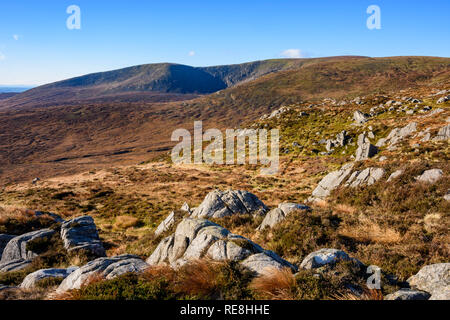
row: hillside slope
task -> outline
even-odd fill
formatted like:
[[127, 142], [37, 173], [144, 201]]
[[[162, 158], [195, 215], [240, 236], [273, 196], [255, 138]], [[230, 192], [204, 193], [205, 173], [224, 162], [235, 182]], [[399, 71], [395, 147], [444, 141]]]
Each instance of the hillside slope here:
[[105, 99], [114, 97], [119, 101], [129, 100], [131, 95], [139, 95], [141, 100], [149, 102], [162, 101], [161, 95], [168, 100], [180, 100], [179, 95], [191, 94], [184, 99], [191, 99], [193, 94], [207, 94], [215, 92], [245, 81], [253, 80], [269, 73], [296, 68], [309, 60], [303, 59], [279, 59], [253, 62], [235, 65], [215, 66], [206, 68], [167, 63], [140, 65], [112, 71], [90, 74], [41, 86], [27, 91], [0, 104], [0, 109], [14, 108], [30, 106], [41, 106]]
[[[363, 97], [370, 94], [388, 94], [411, 89], [415, 92], [434, 89], [448, 89], [450, 85], [450, 58], [409, 57], [380, 58], [336, 57], [332, 58], [297, 60], [279, 60], [236, 66], [210, 67], [207, 72], [213, 77], [224, 79], [228, 84], [238, 83], [231, 87], [197, 99], [195, 95], [158, 93], [121, 93], [120, 99], [114, 94], [92, 101], [75, 100], [63, 106], [50, 104], [43, 108], [18, 108], [0, 111], [0, 184], [16, 181], [30, 180], [37, 176], [41, 177], [67, 173], [74, 173], [94, 167], [107, 167], [113, 164], [131, 164], [150, 159], [159, 154], [168, 152], [174, 143], [170, 141], [172, 131], [178, 128], [192, 129], [194, 120], [204, 120], [204, 127], [231, 128], [244, 125], [284, 105], [305, 101], [312, 103], [322, 103], [324, 98], [350, 101], [357, 96]], [[109, 77], [90, 79], [98, 86]], [[264, 73], [258, 80], [236, 83], [241, 79], [250, 79]], [[17, 99], [33, 92], [31, 90], [12, 99]], [[286, 68], [282, 71], [266, 73], [277, 68]], [[71, 80], [72, 85], [80, 84], [79, 80]], [[189, 99], [189, 101], [171, 101]]]

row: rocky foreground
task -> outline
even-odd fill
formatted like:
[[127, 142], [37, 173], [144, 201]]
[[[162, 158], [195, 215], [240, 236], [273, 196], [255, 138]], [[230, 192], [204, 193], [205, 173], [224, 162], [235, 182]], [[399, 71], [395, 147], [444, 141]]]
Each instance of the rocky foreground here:
[[[418, 99], [409, 96], [359, 98], [349, 101], [326, 100], [321, 104], [284, 107], [263, 117], [252, 126], [265, 128], [282, 127], [282, 150], [286, 162], [302, 159], [299, 166], [315, 180], [283, 188], [283, 200], [273, 201], [270, 206], [265, 204], [265, 194], [258, 185], [258, 192], [222, 188], [204, 193], [200, 204], [194, 208], [189, 207], [190, 198], [177, 199], [185, 202], [181, 208], [164, 215], [154, 227], [140, 229], [142, 239], [148, 238], [149, 255], [125, 246], [118, 254], [112, 248], [111, 240], [102, 238], [112, 226], [104, 227], [105, 215], [94, 215], [111, 203], [94, 202], [104, 198], [118, 206], [121, 197], [109, 199], [113, 191], [96, 191], [89, 199], [92, 203], [74, 206], [79, 214], [67, 218], [54, 213], [28, 210], [23, 229], [21, 222], [10, 220], [1, 223], [4, 230], [13, 230], [0, 235], [0, 298], [19, 297], [24, 292], [46, 291], [39, 298], [56, 298], [122, 279], [127, 280], [130, 275], [143, 276], [160, 272], [161, 268], [182, 273], [198, 261], [228, 263], [251, 280], [264, 281], [276, 275], [295, 280], [298, 291], [314, 291], [316, 281], [327, 279], [327, 290], [336, 290], [313, 298], [338, 298], [347, 293], [361, 299], [374, 290], [380, 292], [386, 300], [450, 300], [450, 268], [448, 249], [448, 204], [449, 200], [448, 143], [450, 135], [448, 90], [436, 92], [423, 94]], [[53, 189], [52, 201], [65, 201], [73, 207], [76, 191], [55, 193]], [[367, 286], [374, 272], [380, 275], [381, 286], [376, 288]], [[331, 165], [324, 170], [313, 168], [317, 163], [310, 159], [323, 159]], [[275, 194], [279, 186], [263, 179], [261, 183]], [[277, 183], [289, 183], [291, 171], [283, 172]], [[407, 265], [409, 252], [414, 253], [418, 265]], [[139, 183], [139, 175], [134, 172], [127, 187]], [[117, 233], [126, 241], [134, 235], [122, 231]], [[372, 265], [375, 258], [384, 263], [385, 268]], [[138, 228], [136, 218], [133, 224], [122, 229]], [[328, 127], [316, 127], [317, 123], [329, 123]], [[284, 298], [288, 296], [273, 294], [270, 298]], [[210, 294], [210, 299], [224, 296]], [[299, 189], [303, 191], [300, 197], [295, 192]], [[300, 198], [304, 201], [284, 201]], [[37, 179], [32, 186], [40, 186]], [[282, 280], [272, 282], [281, 285]], [[80, 214], [91, 211], [92, 215]], [[95, 225], [100, 219], [102, 226]]]

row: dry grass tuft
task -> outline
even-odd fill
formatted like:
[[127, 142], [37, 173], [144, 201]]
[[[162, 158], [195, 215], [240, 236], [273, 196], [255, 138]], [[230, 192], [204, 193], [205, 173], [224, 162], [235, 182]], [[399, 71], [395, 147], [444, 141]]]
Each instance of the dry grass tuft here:
[[218, 272], [222, 264], [217, 262], [206, 260], [197, 260], [188, 263], [180, 268], [175, 285], [176, 291], [183, 292], [189, 295], [212, 295], [217, 290], [220, 283], [218, 277]]
[[140, 223], [139, 219], [135, 218], [135, 217], [123, 215], [124, 216], [120, 216], [116, 217], [114, 225], [114, 227], [121, 229], [126, 229], [138, 226], [139, 222]]
[[256, 293], [264, 299], [277, 300], [294, 300], [293, 288], [295, 287], [296, 283], [294, 276], [289, 268], [280, 269], [276, 268], [271, 268], [273, 269], [268, 270], [267, 274], [254, 278], [250, 285], [250, 289], [254, 290]]
[[343, 236], [349, 237], [361, 242], [368, 242], [389, 244], [392, 243], [397, 243], [401, 242], [402, 238], [399, 232], [391, 228], [387, 227], [382, 227], [378, 224], [366, 218], [361, 218], [359, 224], [352, 226], [346, 226], [341, 229], [339, 233]]
[[363, 293], [364, 294], [358, 295], [350, 292], [333, 295], [332, 294], [331, 299], [336, 300], [375, 300], [379, 301], [383, 300], [383, 295], [381, 291], [382, 290], [368, 290]]

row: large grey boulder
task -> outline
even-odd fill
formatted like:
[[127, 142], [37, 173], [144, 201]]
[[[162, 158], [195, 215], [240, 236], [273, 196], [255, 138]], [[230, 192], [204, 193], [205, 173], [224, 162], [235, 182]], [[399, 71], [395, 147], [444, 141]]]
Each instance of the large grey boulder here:
[[264, 203], [253, 194], [246, 191], [231, 191], [233, 190], [223, 191], [216, 190], [209, 193], [199, 207], [195, 208], [190, 217], [201, 218], [220, 218], [236, 214], [251, 213], [251, 214], [264, 215], [268, 210]]
[[31, 259], [27, 260], [21, 259], [16, 259], [18, 260], [14, 260], [6, 262], [0, 262], [0, 273], [4, 272], [8, 272], [17, 271], [24, 269], [30, 265], [32, 261]]
[[450, 300], [450, 263], [442, 263], [438, 264], [428, 265], [424, 267], [415, 275], [411, 277], [407, 280], [411, 288], [427, 292], [432, 295], [430, 300]]
[[366, 160], [374, 156], [378, 153], [378, 148], [370, 143], [370, 141], [367, 136], [366, 138], [365, 132], [358, 137], [358, 148], [357, 148], [355, 160], [358, 161]]
[[390, 149], [393, 149], [397, 143], [401, 141], [408, 136], [417, 131], [417, 123], [413, 122], [411, 122], [406, 126], [402, 128], [396, 128], [392, 130], [386, 138], [383, 138], [378, 141], [376, 145], [378, 147], [382, 147], [386, 145], [390, 145]]
[[26, 289], [30, 289], [36, 287], [36, 284], [40, 281], [46, 279], [54, 278], [58, 278], [62, 280], [64, 279], [73, 272], [79, 268], [77, 267], [72, 267], [65, 269], [45, 269], [39, 270], [27, 275], [21, 283], [20, 288]]
[[388, 295], [384, 297], [384, 300], [427, 300], [429, 299], [431, 295], [429, 293], [422, 291], [407, 289], [400, 289], [400, 290]]
[[38, 254], [27, 249], [27, 242], [38, 239], [49, 238], [56, 232], [50, 229], [43, 229], [41, 230], [35, 231], [24, 234], [13, 238], [9, 241], [4, 249], [0, 262], [2, 264], [12, 261], [17, 260], [27, 260], [32, 259], [38, 255]]
[[352, 171], [354, 164], [352, 163], [348, 163], [343, 166], [340, 170], [334, 171], [325, 176], [319, 183], [319, 184], [312, 193], [312, 196], [307, 200], [312, 201], [319, 199], [324, 199], [329, 196], [332, 190], [338, 188], [345, 179], [349, 176]]
[[137, 256], [127, 254], [118, 256], [98, 258], [77, 269], [68, 275], [63, 281], [56, 291], [61, 292], [74, 289], [79, 289], [91, 276], [99, 275], [107, 279], [112, 279], [118, 276], [128, 273], [136, 273], [141, 272], [148, 268], [148, 264]]
[[356, 171], [352, 173], [352, 174], [346, 183], [346, 187], [347, 186], [353, 187], [352, 188], [361, 186], [372, 185], [383, 177], [386, 171], [382, 168], [377, 168], [371, 167], [365, 169], [361, 171]]
[[93, 256], [102, 257], [106, 255], [105, 250], [100, 240], [97, 230], [97, 228], [92, 217], [88, 216], [81, 216], [65, 222], [61, 226], [61, 237], [68, 252], [74, 252], [83, 251]]
[[288, 267], [295, 270], [295, 267], [272, 252], [265, 250], [250, 240], [241, 236], [233, 234], [221, 226], [204, 219], [185, 218], [177, 226], [175, 233], [163, 239], [155, 250], [146, 262], [150, 265], [155, 265], [168, 264], [175, 268], [177, 268], [192, 260], [206, 258], [218, 261], [226, 260], [239, 261], [243, 261], [254, 255], [263, 254], [269, 258], [263, 257], [268, 263], [253, 264], [250, 269], [258, 273], [263, 271], [269, 264], [281, 267]]
[[414, 178], [418, 181], [426, 183], [434, 183], [441, 179], [443, 176], [443, 171], [440, 169], [429, 169], [431, 170], [426, 170], [423, 174], [416, 177]]
[[256, 230], [263, 230], [266, 226], [271, 228], [285, 219], [287, 215], [296, 210], [302, 210], [309, 211], [311, 208], [305, 205], [293, 203], [281, 203], [278, 207], [271, 210], [265, 217], [261, 224]]
[[3, 251], [9, 241], [15, 237], [14, 235], [0, 234], [0, 259], [1, 259]]
[[300, 268], [305, 269], [314, 269], [319, 268], [326, 265], [333, 265], [340, 261], [348, 261], [352, 260], [347, 253], [343, 251], [335, 249], [325, 248], [311, 253], [303, 259], [302, 264], [301, 262]]
[[450, 139], [450, 124], [441, 128], [438, 132], [437, 136], [434, 138], [432, 139], [435, 141], [444, 141]]

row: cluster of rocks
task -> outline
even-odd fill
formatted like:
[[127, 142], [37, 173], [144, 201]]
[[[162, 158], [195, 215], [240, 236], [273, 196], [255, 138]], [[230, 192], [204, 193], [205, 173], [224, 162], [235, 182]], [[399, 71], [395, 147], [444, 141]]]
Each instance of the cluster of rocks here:
[[266, 114], [261, 117], [260, 116], [260, 120], [267, 120], [275, 118], [280, 118], [282, 114], [286, 113], [286, 112], [290, 111], [290, 108], [286, 107], [287, 106], [282, 106], [282, 107], [276, 110], [275, 110], [270, 114]]
[[[92, 259], [106, 255], [105, 250], [99, 238], [96, 226], [92, 218], [88, 216], [80, 217], [71, 220], [65, 221], [58, 215], [50, 213], [37, 212], [33, 213], [38, 217], [43, 216], [51, 217], [57, 223], [61, 223], [61, 230], [59, 235], [64, 244], [65, 249], [69, 252], [83, 253]], [[0, 235], [0, 272], [9, 272], [22, 270], [28, 267], [39, 254], [33, 251], [33, 247], [27, 244], [41, 240], [49, 240], [58, 232], [52, 229], [42, 229], [15, 236], [13, 235]], [[27, 276], [21, 286], [23, 288], [30, 288], [34, 286], [36, 282], [46, 278], [64, 278], [73, 272], [76, 268], [72, 267], [67, 269], [51, 269], [39, 270]]]
[[[373, 184], [380, 180], [385, 176], [386, 172], [383, 168], [372, 167], [366, 168], [363, 170], [357, 170], [353, 171], [354, 163], [347, 163], [338, 170], [331, 172], [324, 177], [313, 191], [311, 196], [307, 201], [312, 202], [319, 200], [322, 200], [328, 197], [332, 191], [336, 189], [340, 186], [350, 187], [353, 188], [363, 186], [368, 186]], [[419, 182], [434, 183], [443, 177], [443, 171], [440, 169], [432, 169], [424, 171], [421, 175], [414, 178]], [[403, 170], [397, 170], [392, 173], [386, 181], [390, 182], [403, 174]]]
[[337, 147], [343, 147], [347, 145], [347, 144], [351, 142], [351, 138], [345, 130], [344, 130], [337, 134], [335, 139], [332, 139], [322, 140], [318, 142], [321, 143], [325, 144], [326, 149], [328, 153], [330, 153], [334, 152], [334, 148]]
[[396, 128], [392, 130], [386, 138], [383, 138], [377, 141], [376, 147], [382, 147], [388, 145], [388, 150], [393, 150], [395, 149], [397, 144], [405, 138], [410, 135], [417, 131], [417, 124], [416, 122], [412, 122], [402, 128]]

